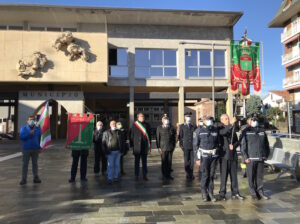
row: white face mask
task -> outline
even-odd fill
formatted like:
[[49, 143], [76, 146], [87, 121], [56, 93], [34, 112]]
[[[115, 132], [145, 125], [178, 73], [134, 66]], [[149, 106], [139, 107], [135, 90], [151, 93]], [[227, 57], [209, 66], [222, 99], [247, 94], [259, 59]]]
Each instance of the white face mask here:
[[206, 126], [213, 126], [213, 121], [212, 120], [208, 120], [207, 122], [206, 120]]
[[114, 131], [118, 128], [115, 127], [110, 128]]
[[102, 126], [97, 126], [97, 128], [96, 126], [97, 130], [101, 130], [102, 128]]
[[201, 122], [203, 121], [199, 122], [199, 126], [203, 126], [203, 122]]
[[169, 125], [170, 121], [168, 119], [164, 121], [164, 123], [167, 127]]
[[252, 121], [251, 124], [252, 127], [257, 127], [258, 125], [258, 121]]
[[186, 123], [189, 123], [187, 124], [191, 123], [191, 117], [186, 117]]

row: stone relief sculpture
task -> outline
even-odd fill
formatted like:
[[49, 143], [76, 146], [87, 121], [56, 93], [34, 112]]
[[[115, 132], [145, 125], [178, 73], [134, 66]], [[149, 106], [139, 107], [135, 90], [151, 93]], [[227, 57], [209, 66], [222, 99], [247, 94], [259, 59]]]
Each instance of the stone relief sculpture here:
[[68, 56], [70, 61], [77, 60], [75, 59], [81, 58], [82, 60], [87, 62], [89, 60], [88, 51], [79, 45], [79, 43], [76, 43], [72, 33], [68, 31], [63, 33], [55, 40], [55, 44], [54, 42], [53, 46], [57, 51], [61, 50], [66, 51], [66, 53]]
[[40, 52], [36, 51], [31, 56], [26, 59], [23, 59], [19, 60], [16, 66], [17, 72], [18, 70], [18, 75], [24, 77], [35, 76], [39, 70], [42, 70], [47, 62], [48, 61], [45, 55]]

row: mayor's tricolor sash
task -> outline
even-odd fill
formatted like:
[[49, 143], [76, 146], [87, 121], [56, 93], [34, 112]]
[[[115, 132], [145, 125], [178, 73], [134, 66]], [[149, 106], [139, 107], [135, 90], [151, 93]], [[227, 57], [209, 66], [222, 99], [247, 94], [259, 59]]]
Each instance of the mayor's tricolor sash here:
[[142, 124], [141, 122], [137, 121], [134, 123], [136, 127], [140, 130], [147, 140], [148, 152], [151, 148], [151, 143], [146, 129]]

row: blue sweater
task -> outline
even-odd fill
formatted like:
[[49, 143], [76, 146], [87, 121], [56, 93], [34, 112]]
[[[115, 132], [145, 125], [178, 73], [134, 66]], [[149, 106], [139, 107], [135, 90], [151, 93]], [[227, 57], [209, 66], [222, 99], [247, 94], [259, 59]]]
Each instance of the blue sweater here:
[[40, 148], [41, 131], [40, 127], [35, 126], [33, 135], [30, 135], [30, 129], [29, 125], [23, 126], [20, 130], [19, 138], [22, 140], [22, 149], [25, 150], [39, 150]]

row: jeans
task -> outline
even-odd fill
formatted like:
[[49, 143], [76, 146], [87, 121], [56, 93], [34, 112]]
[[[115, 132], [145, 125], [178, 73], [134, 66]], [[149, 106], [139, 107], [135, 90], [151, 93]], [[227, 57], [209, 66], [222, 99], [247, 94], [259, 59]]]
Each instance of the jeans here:
[[28, 166], [30, 158], [31, 158], [32, 162], [32, 168], [33, 176], [34, 178], [38, 178], [38, 158], [40, 150], [23, 150], [22, 152], [23, 156], [22, 163], [22, 180], [25, 180], [25, 182], [27, 178]]
[[112, 180], [114, 177], [114, 179], [118, 179], [119, 170], [120, 158], [120, 151], [111, 151], [109, 155], [108, 156], [108, 180]]

